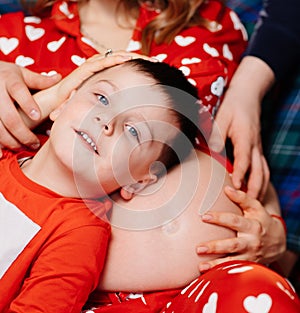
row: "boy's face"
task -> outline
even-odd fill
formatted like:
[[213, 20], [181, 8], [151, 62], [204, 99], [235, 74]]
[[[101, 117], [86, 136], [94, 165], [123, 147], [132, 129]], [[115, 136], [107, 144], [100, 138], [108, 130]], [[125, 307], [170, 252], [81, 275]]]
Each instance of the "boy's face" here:
[[131, 185], [137, 182], [146, 184], [152, 180], [149, 170], [152, 163], [157, 160], [161, 153], [164, 145], [174, 138], [177, 132], [174, 114], [170, 110], [166, 96], [158, 86], [153, 86], [155, 80], [127, 65], [114, 67], [94, 75], [78, 89], [64, 106], [53, 114], [55, 120], [51, 132], [50, 142], [56, 156], [67, 169], [73, 172], [81, 197], [98, 197], [115, 191], [121, 186]]

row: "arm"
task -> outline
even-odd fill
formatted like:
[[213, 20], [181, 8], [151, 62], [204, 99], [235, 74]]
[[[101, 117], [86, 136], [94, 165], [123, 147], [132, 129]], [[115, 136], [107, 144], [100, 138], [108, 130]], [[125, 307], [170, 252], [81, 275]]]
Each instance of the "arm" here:
[[[260, 19], [251, 38], [250, 44], [247, 50], [247, 55], [258, 57], [270, 67], [274, 73], [277, 81], [283, 79], [294, 69], [295, 64], [298, 64], [299, 60], [300, 44], [300, 25], [299, 21], [300, 15], [299, 4], [299, 0], [288, 0], [284, 2], [280, 0], [264, 0], [264, 8], [260, 14]], [[284, 47], [284, 49], [280, 49], [280, 47]]]
[[[244, 59], [241, 63], [233, 78], [217, 116], [215, 125], [210, 141], [214, 150], [221, 151], [224, 145], [224, 138], [229, 137], [232, 141], [235, 155], [233, 178], [234, 185], [238, 190], [246, 174], [249, 170], [248, 193], [252, 196], [262, 198], [267, 186], [269, 175], [261, 149], [260, 126], [260, 109], [261, 101], [276, 79], [282, 79], [296, 63], [297, 65], [300, 46], [299, 41], [300, 36], [298, 4], [298, 0], [289, 0], [285, 2], [278, 0], [266, 0], [264, 9], [261, 13], [261, 19], [257, 24], [255, 32], [252, 36]], [[281, 45], [285, 49], [278, 49]], [[217, 136], [221, 132], [221, 138]]]
[[109, 230], [96, 224], [76, 228], [58, 236], [52, 236], [40, 251], [38, 256], [35, 260], [30, 269], [30, 275], [24, 280], [23, 284], [16, 298], [10, 303], [10, 312], [32, 312], [65, 313], [69, 312], [76, 313], [80, 312], [90, 293], [97, 285], [98, 279], [103, 267], [106, 254], [106, 250], [109, 237]]
[[[254, 197], [262, 197], [265, 193], [269, 178], [269, 171], [263, 153], [261, 145], [260, 128], [260, 106], [263, 98], [273, 83], [275, 78], [273, 72], [268, 65], [258, 58], [251, 56], [247, 56], [242, 61], [234, 75], [221, 106], [217, 115], [212, 134], [209, 142], [210, 146], [213, 150], [222, 150], [226, 137], [230, 137], [234, 147], [234, 169], [232, 178], [235, 188], [240, 189], [244, 177], [251, 164], [251, 169], [248, 181], [248, 194]], [[222, 137], [217, 137], [220, 132]]]

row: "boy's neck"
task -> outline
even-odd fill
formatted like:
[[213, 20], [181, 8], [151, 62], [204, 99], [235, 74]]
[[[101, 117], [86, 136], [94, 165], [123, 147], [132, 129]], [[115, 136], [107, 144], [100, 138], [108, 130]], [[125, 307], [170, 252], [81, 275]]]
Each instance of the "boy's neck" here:
[[42, 186], [56, 193], [65, 197], [80, 198], [73, 176], [73, 173], [67, 170], [62, 165], [52, 152], [47, 141], [40, 149], [33, 158], [29, 158], [24, 162], [20, 164], [20, 168], [26, 177], [37, 184]]

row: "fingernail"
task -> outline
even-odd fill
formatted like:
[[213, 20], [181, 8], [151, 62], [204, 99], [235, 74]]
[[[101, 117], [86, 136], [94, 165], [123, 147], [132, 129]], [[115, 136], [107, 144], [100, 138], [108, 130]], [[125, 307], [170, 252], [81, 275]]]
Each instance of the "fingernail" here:
[[40, 143], [35, 143], [30, 146], [31, 148], [31, 149], [35, 150], [39, 148], [40, 147]]
[[207, 221], [208, 221], [212, 219], [212, 215], [209, 214], [205, 214], [201, 216], [202, 220]]
[[209, 270], [211, 268], [210, 264], [206, 263], [203, 263], [199, 265], [199, 268], [200, 272]]
[[157, 58], [153, 57], [152, 58], [151, 56], [150, 61], [155, 62], [159, 62], [159, 60]]
[[208, 251], [208, 247], [202, 246], [197, 247], [197, 250], [196, 250], [198, 254], [205, 253]]
[[35, 120], [40, 118], [40, 115], [38, 111], [34, 109], [32, 109], [29, 114], [31, 118]]

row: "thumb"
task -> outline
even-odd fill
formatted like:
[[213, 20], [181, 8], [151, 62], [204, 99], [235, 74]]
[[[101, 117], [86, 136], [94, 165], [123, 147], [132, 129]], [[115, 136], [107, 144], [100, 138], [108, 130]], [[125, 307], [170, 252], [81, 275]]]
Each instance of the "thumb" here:
[[21, 69], [23, 76], [24, 80], [26, 84], [29, 88], [39, 90], [47, 88], [52, 86], [61, 80], [62, 76], [54, 71], [52, 75], [43, 75], [29, 70], [25, 68]]

